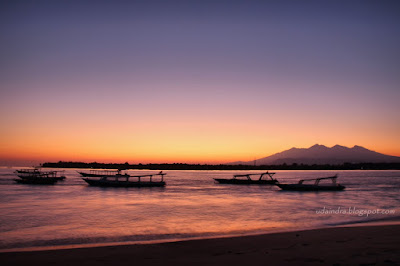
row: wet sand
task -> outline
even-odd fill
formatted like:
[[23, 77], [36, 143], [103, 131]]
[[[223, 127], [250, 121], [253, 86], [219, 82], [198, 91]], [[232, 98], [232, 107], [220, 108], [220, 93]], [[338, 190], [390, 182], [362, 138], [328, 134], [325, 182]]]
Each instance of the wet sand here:
[[400, 225], [384, 225], [380, 226], [341, 227], [293, 232], [278, 233], [263, 235], [213, 239], [193, 240], [154, 244], [142, 244], [115, 246], [54, 250], [40, 251], [0, 253], [0, 261], [2, 265], [105, 265], [400, 265]]

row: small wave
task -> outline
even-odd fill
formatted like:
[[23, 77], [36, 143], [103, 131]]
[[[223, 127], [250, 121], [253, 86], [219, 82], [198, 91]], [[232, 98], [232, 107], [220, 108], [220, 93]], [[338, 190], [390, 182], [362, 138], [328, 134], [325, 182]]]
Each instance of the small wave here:
[[375, 218], [367, 218], [362, 220], [352, 221], [344, 221], [333, 223], [328, 223], [324, 225], [333, 226], [340, 226], [358, 224], [379, 223], [400, 223], [400, 216], [391, 216], [393, 217]]
[[103, 237], [69, 238], [58, 239], [40, 240], [35, 240], [23, 242], [18, 242], [10, 243], [0, 242], [0, 252], [4, 252], [12, 250], [28, 250], [31, 248], [39, 248], [45, 249], [48, 247], [56, 248], [69, 247], [73, 246], [78, 247], [84, 245], [107, 245], [136, 243], [155, 242], [165, 242], [179, 240], [185, 240], [201, 238], [214, 237], [219, 237], [224, 236], [227, 234], [205, 233], [193, 233], [191, 234], [180, 233], [176, 234], [160, 234], [140, 235], [118, 236]]

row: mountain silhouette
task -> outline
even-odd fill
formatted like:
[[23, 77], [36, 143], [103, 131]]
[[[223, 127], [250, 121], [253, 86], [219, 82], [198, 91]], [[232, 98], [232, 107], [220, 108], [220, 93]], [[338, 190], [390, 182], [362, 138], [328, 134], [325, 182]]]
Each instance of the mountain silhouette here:
[[[330, 148], [323, 145], [317, 144], [308, 148], [294, 148], [263, 158], [255, 160], [257, 165], [270, 165], [293, 164], [293, 163], [310, 165], [315, 164], [332, 164], [355, 163], [400, 163], [400, 157], [385, 155], [365, 148], [357, 145], [351, 148], [338, 145], [336, 145]], [[253, 165], [255, 161], [251, 161], [247, 162], [235, 162], [229, 164], [236, 164]]]

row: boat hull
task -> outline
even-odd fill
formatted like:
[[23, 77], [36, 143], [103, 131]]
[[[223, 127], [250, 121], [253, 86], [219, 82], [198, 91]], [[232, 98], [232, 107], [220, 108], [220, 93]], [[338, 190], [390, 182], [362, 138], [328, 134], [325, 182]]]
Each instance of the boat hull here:
[[277, 181], [275, 180], [252, 180], [234, 179], [217, 179], [215, 178], [214, 180], [221, 184], [226, 184], [245, 185], [273, 185], [277, 183]]
[[57, 181], [61, 181], [66, 179], [66, 177], [65, 176], [51, 177], [42, 177], [39, 175], [28, 175], [22, 174], [18, 174], [16, 175], [22, 179], [53, 179]]
[[330, 186], [319, 186], [313, 185], [295, 184], [275, 184], [283, 190], [294, 191], [340, 191], [345, 189], [345, 186], [340, 185]]
[[87, 178], [81, 178], [91, 186], [108, 187], [162, 187], [166, 185], [167, 184], [163, 181], [156, 182], [142, 181], [138, 182], [126, 181], [103, 180], [95, 180]]
[[22, 178], [20, 179], [14, 179], [17, 183], [24, 184], [45, 185], [52, 185], [54, 184], [59, 180], [55, 178]]

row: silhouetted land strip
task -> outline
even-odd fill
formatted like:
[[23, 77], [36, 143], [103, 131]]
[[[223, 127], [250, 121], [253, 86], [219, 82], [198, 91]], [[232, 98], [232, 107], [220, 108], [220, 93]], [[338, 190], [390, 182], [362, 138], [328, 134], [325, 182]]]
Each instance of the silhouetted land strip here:
[[122, 164], [112, 163], [102, 163], [94, 162], [90, 163], [78, 162], [66, 162], [61, 161], [57, 162], [47, 162], [42, 165], [42, 167], [55, 168], [84, 168], [107, 169], [118, 169], [122, 170], [135, 169], [162, 170], [361, 170], [359, 169], [368, 170], [400, 170], [400, 163], [348, 163], [337, 165], [332, 165], [328, 164], [322, 165], [289, 164], [275, 165], [261, 165], [257, 166], [251, 165], [229, 165], [219, 164], [215, 165], [207, 164], [194, 164], [178, 163], [166, 164], [168, 163], [160, 164], [132, 164], [126, 163]]

